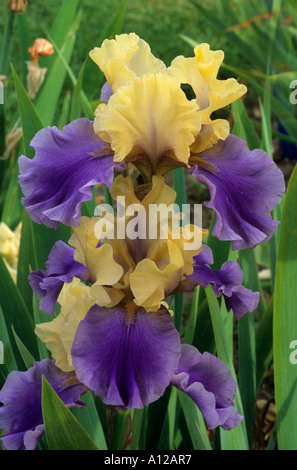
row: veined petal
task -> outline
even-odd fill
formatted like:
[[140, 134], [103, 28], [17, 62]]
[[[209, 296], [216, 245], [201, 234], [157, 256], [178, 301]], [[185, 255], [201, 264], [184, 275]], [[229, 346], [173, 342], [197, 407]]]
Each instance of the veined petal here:
[[32, 367], [25, 372], [14, 371], [9, 374], [5, 383], [0, 393], [0, 401], [4, 406], [0, 407], [0, 428], [6, 432], [1, 437], [3, 447], [8, 450], [34, 450], [39, 440], [44, 433], [44, 428], [41, 403], [42, 383], [42, 377], [43, 375], [63, 401], [70, 408], [87, 406], [80, 399], [80, 395], [86, 391], [86, 387], [77, 381], [73, 373], [67, 373], [63, 372], [55, 365], [54, 361], [45, 359], [39, 362], [35, 362]]
[[237, 427], [242, 419], [242, 417], [236, 410], [234, 404], [234, 399], [236, 391], [236, 383], [232, 376], [230, 369], [220, 360], [208, 352], [201, 354], [197, 349], [192, 346], [184, 344], [182, 345], [180, 361], [177, 369], [170, 383], [189, 395], [197, 405], [204, 417], [210, 429], [220, 426], [224, 429], [229, 430]]
[[24, 156], [20, 156], [19, 163], [20, 173], [19, 180], [24, 196], [22, 202], [32, 219], [38, 223], [43, 223], [52, 228], [57, 228], [60, 221], [65, 225], [78, 226], [80, 219], [81, 203], [92, 198], [92, 186], [99, 184], [104, 184], [110, 188], [114, 174], [113, 152], [106, 147], [106, 143], [99, 139], [93, 130], [93, 123], [84, 118], [81, 118], [64, 127], [62, 131], [55, 127], [48, 127], [39, 131], [30, 143], [36, 150], [35, 156], [32, 160]]
[[156, 74], [134, 79], [129, 85], [121, 88], [110, 99], [107, 105], [102, 105], [97, 109], [94, 127], [96, 133], [110, 144], [115, 153], [114, 161], [119, 162], [126, 160], [134, 161], [137, 166], [141, 160], [145, 160], [147, 166], [152, 166], [152, 173], [158, 173], [158, 166], [164, 172], [162, 160], [172, 159], [176, 164], [187, 165], [190, 153], [189, 149], [200, 129], [200, 120], [196, 103], [187, 100], [177, 81], [162, 74]]
[[165, 72], [166, 68], [164, 63], [153, 55], [148, 44], [134, 33], [117, 35], [115, 39], [106, 39], [100, 48], [97, 47], [90, 51], [90, 57], [100, 68], [105, 75], [107, 81], [115, 93], [120, 86], [129, 84], [129, 81], [147, 74], [154, 73]]
[[90, 309], [83, 321], [79, 324], [72, 348], [72, 359], [78, 378], [99, 396], [104, 398], [105, 404], [129, 409], [134, 408], [141, 408], [159, 398], [164, 392], [178, 364], [180, 353], [180, 342], [179, 335], [172, 322], [169, 312], [165, 309], [155, 313], [148, 314], [142, 309], [130, 312], [124, 308], [105, 309], [95, 306]]
[[220, 142], [211, 149], [202, 153], [191, 159], [192, 167], [190, 171], [197, 180], [206, 185], [210, 194], [210, 201], [204, 204], [215, 210], [216, 216], [213, 235], [222, 240], [231, 240], [233, 249], [252, 248], [261, 243], [270, 239], [276, 230], [279, 222], [271, 218], [271, 212], [280, 202], [285, 189], [284, 178], [282, 173], [267, 153], [257, 149], [250, 152], [245, 141], [231, 134], [224, 142]]

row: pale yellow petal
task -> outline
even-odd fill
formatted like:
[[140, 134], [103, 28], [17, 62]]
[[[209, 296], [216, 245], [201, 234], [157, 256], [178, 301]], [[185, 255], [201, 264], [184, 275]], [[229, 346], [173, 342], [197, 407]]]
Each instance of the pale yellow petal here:
[[217, 79], [218, 72], [224, 58], [224, 51], [212, 51], [208, 44], [203, 43], [194, 48], [195, 56], [190, 58], [186, 58], [182, 56], [175, 58], [168, 70], [168, 74], [182, 83], [190, 84], [196, 97], [196, 101], [199, 106], [199, 115], [201, 119], [201, 131], [196, 137], [195, 142], [190, 149], [194, 152], [201, 152], [210, 148], [220, 140], [225, 140], [228, 136], [230, 131], [228, 121], [221, 119], [212, 120], [211, 116], [213, 112], [218, 110], [227, 106], [245, 94], [247, 90], [244, 84], [240, 84], [233, 78], [222, 80]]
[[151, 73], [165, 72], [166, 68], [164, 63], [153, 55], [148, 44], [134, 33], [126, 34], [117, 35], [115, 39], [107, 39], [103, 42], [101, 48], [97, 47], [90, 51], [90, 57], [100, 68], [105, 75], [106, 79], [115, 93], [120, 86], [128, 84], [130, 80]]
[[61, 311], [59, 315], [51, 321], [36, 325], [35, 332], [38, 337], [45, 343], [52, 356], [56, 361], [56, 365], [64, 371], [70, 371], [74, 369], [72, 364], [71, 355], [71, 348], [78, 325], [95, 302], [90, 293], [90, 287], [85, 285], [75, 278], [70, 284], [64, 284], [63, 288], [59, 296], [58, 300], [61, 305]]
[[52, 357], [56, 360], [56, 363], [58, 367], [65, 371], [69, 371], [74, 369], [72, 365], [69, 364], [67, 352], [64, 346], [63, 341], [61, 335], [62, 328], [65, 322], [65, 318], [62, 314], [50, 321], [36, 325], [35, 330], [36, 334], [42, 342], [46, 344], [47, 349], [51, 352]]
[[122, 267], [114, 260], [112, 247], [106, 244], [97, 247], [99, 241], [95, 234], [95, 226], [99, 219], [95, 217], [91, 219], [85, 217], [81, 219], [81, 225], [77, 228], [73, 228], [74, 233], [69, 242], [76, 249], [74, 257], [79, 262], [86, 266], [91, 280], [94, 283], [102, 285], [113, 285], [120, 279], [123, 273]]
[[193, 142], [200, 129], [200, 120], [196, 103], [187, 100], [177, 81], [162, 74], [156, 74], [134, 79], [128, 86], [120, 88], [110, 99], [108, 103], [95, 118], [95, 129], [100, 130], [99, 135], [103, 132], [104, 139], [108, 134], [108, 141], [115, 153], [115, 161], [119, 162], [127, 159], [132, 160], [136, 157], [146, 156], [150, 160], [152, 167], [156, 170], [157, 163], [165, 157], [172, 158], [177, 161], [187, 164], [189, 156], [189, 147]]
[[118, 304], [124, 297], [124, 295], [122, 291], [113, 287], [104, 287], [96, 283], [91, 286], [90, 290], [90, 294], [94, 299], [97, 305], [104, 307], [110, 308]]
[[131, 289], [135, 298], [133, 302], [149, 311], [155, 311], [159, 309], [164, 298], [175, 289], [180, 279], [180, 274], [183, 264], [183, 258], [178, 248], [169, 240], [165, 245], [169, 253], [161, 253], [164, 249], [164, 243], [162, 248], [156, 244], [151, 245], [150, 254], [155, 260], [147, 258], [139, 262], [136, 267], [135, 271], [131, 274], [130, 279]]
[[192, 153], [199, 153], [210, 148], [214, 145], [220, 140], [225, 140], [228, 136], [230, 132], [230, 126], [228, 121], [224, 119], [218, 119], [211, 121], [210, 118], [208, 124], [203, 125], [200, 133], [193, 144], [192, 143], [191, 149]]

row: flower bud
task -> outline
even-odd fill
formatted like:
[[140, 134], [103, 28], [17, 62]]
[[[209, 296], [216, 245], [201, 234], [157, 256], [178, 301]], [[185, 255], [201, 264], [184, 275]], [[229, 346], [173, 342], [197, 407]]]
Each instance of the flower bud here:
[[39, 38], [35, 40], [33, 45], [28, 49], [28, 51], [31, 57], [31, 59], [33, 63], [37, 63], [39, 55], [40, 56], [48, 56], [54, 53], [54, 51], [53, 47], [51, 43], [45, 39], [41, 38]]
[[27, 8], [28, 2], [27, 0], [9, 0], [8, 5], [9, 9], [14, 12], [19, 14], [23, 14]]

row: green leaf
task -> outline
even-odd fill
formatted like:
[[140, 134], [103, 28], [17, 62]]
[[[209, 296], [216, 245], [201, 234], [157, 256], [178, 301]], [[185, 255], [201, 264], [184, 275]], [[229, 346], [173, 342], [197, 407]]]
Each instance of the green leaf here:
[[0, 337], [1, 345], [3, 349], [3, 356], [4, 364], [0, 364], [0, 372], [2, 372], [1, 378], [3, 382], [0, 381], [0, 388], [1, 388], [6, 378], [7, 374], [13, 370], [17, 369], [18, 366], [15, 360], [14, 353], [11, 342], [8, 332], [5, 320], [1, 306], [0, 307]]
[[22, 67], [22, 77], [23, 83], [25, 83], [28, 71], [26, 62], [29, 58], [28, 50], [31, 46], [33, 42], [32, 40], [29, 22], [28, 19], [28, 12], [26, 11], [20, 15], [16, 15], [17, 26], [18, 34], [18, 42], [20, 58], [19, 64], [20, 63]]
[[[217, 298], [216, 298], [211, 286], [205, 289], [211, 315], [212, 322], [216, 346], [218, 354], [218, 358], [224, 362], [226, 366], [230, 369], [234, 379], [237, 381], [229, 345], [224, 326]], [[237, 427], [225, 433], [225, 446], [224, 450], [249, 450], [248, 444], [245, 423], [244, 418]], [[235, 407], [238, 413], [243, 414], [243, 410], [239, 388], [237, 386], [237, 390], [235, 398]]]
[[[41, 118], [45, 125], [52, 125], [53, 119], [56, 111], [59, 97], [63, 86], [66, 75], [66, 70], [60, 56], [58, 55], [50, 70], [48, 72], [44, 83], [37, 98], [36, 108]], [[61, 51], [65, 61], [68, 64], [71, 58], [76, 37], [76, 32], [80, 19], [81, 14], [79, 12], [67, 34], [64, 44]]]
[[110, 448], [112, 450], [123, 450], [125, 442], [128, 436], [127, 433], [130, 417], [130, 411], [115, 410], [115, 416], [113, 421]]
[[[186, 204], [187, 200], [186, 194], [185, 175], [184, 168], [179, 168], [174, 171], [174, 188], [176, 192], [176, 204], [180, 207], [180, 211], [184, 210], [183, 209], [183, 204]], [[184, 297], [183, 293], [174, 295], [174, 318], [175, 326], [179, 332], [181, 328], [183, 309]]]
[[189, 396], [182, 391], [178, 390], [178, 396], [184, 415], [192, 442], [194, 450], [212, 450], [210, 444], [206, 429], [204, 420], [202, 415], [196, 404], [194, 402]]
[[278, 446], [279, 450], [297, 450], [297, 430], [296, 426], [297, 416], [297, 366], [291, 358], [292, 352], [291, 348], [292, 342], [297, 340], [297, 327], [296, 316], [297, 294], [296, 284], [297, 274], [297, 220], [296, 216], [297, 210], [297, 165], [295, 167], [289, 182], [283, 209], [282, 218], [280, 226], [279, 243], [276, 266], [273, 321], [273, 347], [275, 382], [275, 398], [277, 417], [277, 426]]
[[104, 433], [95, 405], [93, 396], [91, 390], [80, 398], [86, 403], [87, 407], [85, 408], [75, 408], [71, 410], [73, 414], [88, 433], [95, 444], [100, 450], [106, 450], [108, 449]]
[[131, 446], [129, 450], [141, 450], [141, 442], [140, 444], [141, 438], [141, 434], [143, 426], [145, 411], [144, 407], [141, 409], [135, 409], [133, 410], [132, 431], [132, 442]]
[[[65, 58], [61, 50], [57, 46], [54, 42], [52, 38], [49, 37], [63, 65], [69, 76], [69, 77], [75, 88], [74, 93], [80, 98], [81, 104], [84, 110], [86, 117], [91, 120], [93, 119], [94, 115], [92, 108], [89, 102], [87, 97], [82, 89], [82, 81], [84, 70], [89, 58], [86, 59], [82, 68], [79, 75], [77, 80], [68, 62]], [[75, 105], [77, 107], [77, 98]], [[78, 113], [76, 108], [75, 113]], [[72, 105], [73, 108], [73, 102]]]
[[43, 376], [42, 385], [42, 409], [46, 439], [48, 444], [49, 450], [99, 450], [85, 430], [77, 420], [72, 413], [63, 402], [44, 377]]
[[25, 208], [23, 211], [22, 224], [20, 245], [19, 252], [18, 262], [17, 277], [17, 286], [23, 299], [24, 300], [29, 311], [33, 313], [32, 306], [32, 300], [33, 292], [28, 280], [29, 273], [33, 270], [37, 269], [36, 257], [35, 248], [33, 243], [32, 224], [31, 220]]
[[[52, 26], [50, 31], [50, 35], [55, 41], [58, 47], [62, 47], [65, 40], [65, 37], [71, 26], [77, 10], [79, 0], [63, 0], [61, 7], [56, 16], [56, 19]], [[45, 59], [48, 61], [48, 58]]]
[[[45, 322], [47, 322], [52, 321], [53, 317], [47, 314], [48, 313], [42, 312], [39, 308], [39, 303], [40, 301], [39, 296], [38, 298], [34, 292], [33, 294], [32, 302], [33, 306], [33, 313], [35, 325]], [[40, 340], [40, 339], [36, 334], [39, 354], [39, 356], [38, 356], [40, 360], [45, 359], [51, 358], [51, 355], [46, 346], [44, 342]]]
[[70, 117], [70, 121], [72, 121], [81, 117], [82, 98], [81, 94], [82, 90], [82, 85], [84, 72], [87, 60], [88, 59], [86, 59], [79, 73], [73, 93], [72, 97], [72, 101]]
[[16, 333], [12, 325], [12, 331], [18, 348], [23, 360], [25, 365], [27, 369], [31, 367], [35, 361], [34, 357], [32, 355], [20, 339]]
[[272, 331], [273, 319], [273, 303], [274, 301], [272, 297], [256, 329], [255, 339], [256, 341], [256, 388], [258, 389], [263, 379], [265, 373], [272, 359], [273, 353], [273, 335]]
[[10, 182], [6, 191], [5, 192], [5, 197], [2, 215], [1, 220], [7, 224], [12, 230], [17, 226], [21, 219], [22, 215], [23, 207], [21, 203], [21, 191], [20, 187], [18, 183], [18, 160], [13, 161], [11, 158], [11, 164]]
[[232, 105], [232, 110], [234, 118], [235, 124], [232, 133], [245, 140], [246, 140], [249, 149], [252, 150], [260, 147], [260, 140], [256, 131], [255, 130], [254, 125], [252, 121], [249, 117], [247, 113], [246, 109], [242, 100], [238, 98]]
[[[8, 332], [12, 345], [13, 350], [16, 358], [20, 359], [20, 357], [13, 333], [12, 326], [20, 339], [34, 357], [38, 357], [38, 353], [36, 337], [34, 330], [34, 324], [31, 316], [20, 294], [18, 289], [13, 280], [1, 256], [0, 258], [0, 302]], [[23, 365], [17, 360], [18, 364]]]

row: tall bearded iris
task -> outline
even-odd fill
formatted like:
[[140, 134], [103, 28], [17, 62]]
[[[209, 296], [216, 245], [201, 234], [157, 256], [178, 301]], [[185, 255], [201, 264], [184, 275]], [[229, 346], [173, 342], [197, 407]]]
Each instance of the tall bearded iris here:
[[[232, 262], [228, 263], [220, 281], [215, 272], [206, 264], [210, 262], [209, 254], [205, 256], [201, 241], [193, 250], [188, 250], [189, 237], [174, 237], [173, 227], [169, 225], [167, 237], [154, 239], [147, 238], [132, 240], [127, 237], [122, 239], [102, 237], [98, 243], [102, 225], [100, 217], [88, 218], [83, 216], [80, 227], [74, 229], [74, 234], [68, 242], [74, 247], [73, 259], [87, 269], [89, 281], [88, 286], [76, 277], [64, 285], [58, 299], [61, 309], [60, 314], [51, 321], [36, 326], [36, 333], [52, 353], [58, 367], [67, 372], [75, 371], [77, 378], [104, 399], [105, 404], [123, 408], [141, 408], [160, 397], [170, 383], [189, 393], [190, 382], [194, 387], [202, 388], [211, 401], [205, 407], [206, 416], [211, 415], [210, 427], [215, 423], [230, 429], [230, 423], [238, 423], [240, 418], [235, 411], [233, 401], [234, 382], [228, 370], [214, 356], [201, 354], [194, 348], [181, 344], [180, 338], [172, 320], [172, 313], [164, 300], [174, 292], [184, 290], [189, 283], [197, 285], [205, 282], [205, 278], [197, 271], [197, 265], [203, 271], [208, 270], [208, 283], [215, 282], [217, 289], [216, 294], [231, 298], [238, 289], [238, 273]], [[131, 179], [118, 176], [111, 191], [112, 195], [126, 195], [127, 199], [142, 207], [147, 215], [148, 205], [160, 200], [166, 200], [168, 204], [176, 195], [161, 177], [154, 177], [151, 189], [141, 201], [137, 199]], [[258, 295], [240, 286], [243, 290], [234, 301], [234, 313], [241, 309], [244, 295], [249, 299], [245, 311], [254, 309], [258, 302]], [[228, 377], [223, 403], [216, 400], [216, 375], [221, 367], [223, 368], [222, 382]], [[126, 229], [133, 218], [125, 214], [123, 222]], [[225, 419], [219, 418], [221, 406], [224, 410], [228, 401], [228, 411], [223, 413]], [[119, 224], [119, 219], [115, 218], [112, 226]], [[194, 371], [197, 367], [199, 372], [196, 379]], [[199, 394], [195, 401], [203, 400]], [[194, 234], [198, 227], [191, 227]], [[209, 369], [202, 366], [210, 363]], [[206, 236], [203, 230], [201, 238]]]
[[[57, 242], [50, 253], [45, 270], [33, 271], [29, 277], [31, 288], [41, 298], [40, 308], [52, 316], [58, 304], [58, 315], [51, 320], [36, 326], [36, 334], [50, 350], [56, 370], [74, 377], [75, 391], [89, 389], [104, 399], [104, 404], [123, 409], [141, 408], [159, 398], [170, 384], [190, 395], [201, 411], [211, 430], [219, 425], [226, 429], [236, 427], [242, 418], [234, 408], [236, 383], [226, 365], [209, 353], [202, 354], [192, 346], [182, 343], [172, 319], [173, 314], [167, 302], [171, 295], [191, 290], [194, 286], [211, 287], [217, 297], [224, 297], [227, 308], [238, 318], [257, 307], [259, 295], [243, 287], [243, 273], [235, 261], [224, 262], [220, 270], [212, 270], [213, 260], [211, 250], [201, 243], [207, 232], [196, 225], [181, 226], [175, 224], [179, 216], [173, 211], [165, 228], [162, 215], [155, 224], [157, 237], [150, 237], [151, 224], [149, 206], [162, 203], [167, 209], [175, 203], [176, 193], [165, 183], [168, 172], [179, 167], [184, 168], [209, 189], [210, 199], [206, 204], [215, 211], [216, 217], [213, 234], [223, 240], [230, 240], [234, 249], [253, 247], [271, 237], [278, 226], [269, 213], [280, 201], [284, 188], [283, 176], [269, 156], [261, 150], [249, 150], [244, 141], [230, 134], [229, 123], [224, 119], [213, 119], [213, 112], [241, 97], [247, 90], [234, 79], [220, 80], [216, 77], [224, 56], [221, 51], [211, 51], [207, 44], [196, 46], [194, 58], [177, 57], [168, 68], [152, 54], [148, 44], [135, 34], [123, 34], [90, 51], [90, 56], [107, 77], [93, 122], [83, 118], [70, 123], [61, 131], [54, 127], [49, 127], [38, 132], [31, 143], [37, 152], [32, 160], [21, 155], [19, 181], [24, 194], [23, 204], [34, 221], [55, 228], [61, 223], [72, 226], [73, 234], [68, 243]], [[20, 390], [13, 394], [10, 379], [0, 397], [4, 405], [0, 410], [0, 425], [10, 437], [8, 447], [26, 447], [24, 423], [18, 445], [11, 402], [18, 399], [23, 416], [32, 414], [32, 403], [22, 398]], [[124, 214], [88, 217], [81, 217], [81, 203], [91, 199], [94, 185], [106, 184], [114, 199], [125, 198]], [[136, 229], [133, 213], [127, 210], [132, 205], [141, 214], [142, 228], [137, 224], [137, 236], [131, 236]], [[184, 83], [192, 87], [196, 99], [189, 100], [181, 88]], [[30, 424], [29, 431], [40, 425], [38, 420]]]
[[[145, 180], [150, 181], [153, 174], [164, 175], [176, 167], [182, 166], [209, 189], [210, 199], [206, 204], [216, 212], [214, 235], [223, 240], [231, 240], [234, 249], [252, 247], [270, 239], [277, 227], [278, 222], [272, 219], [270, 213], [278, 204], [284, 191], [284, 177], [267, 153], [260, 150], [250, 151], [243, 140], [230, 134], [229, 123], [223, 119], [212, 119], [213, 112], [233, 102], [246, 92], [246, 88], [234, 79], [220, 80], [216, 76], [223, 59], [223, 51], [211, 51], [207, 43], [196, 46], [194, 58], [177, 57], [168, 68], [152, 54], [148, 44], [133, 34], [117, 36], [115, 40], [106, 40], [101, 47], [91, 50], [90, 55], [104, 73], [107, 81], [103, 89], [101, 98], [108, 101], [97, 106], [93, 123], [83, 119], [75, 120], [61, 131], [54, 127], [41, 130], [30, 143], [37, 151], [32, 161], [22, 155], [20, 159], [20, 183], [24, 193], [23, 203], [34, 221], [54, 227], [60, 222], [74, 226], [79, 225], [81, 203], [92, 198], [92, 186], [100, 183], [111, 187], [114, 172], [131, 162], [140, 170]], [[181, 87], [185, 83], [190, 84], [195, 94], [195, 100], [188, 100]]]

